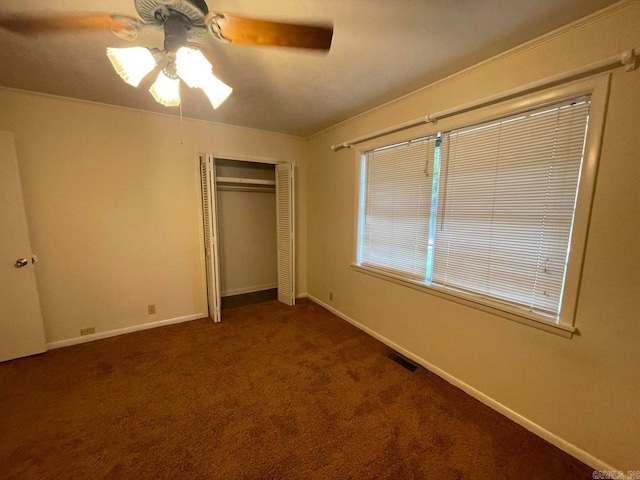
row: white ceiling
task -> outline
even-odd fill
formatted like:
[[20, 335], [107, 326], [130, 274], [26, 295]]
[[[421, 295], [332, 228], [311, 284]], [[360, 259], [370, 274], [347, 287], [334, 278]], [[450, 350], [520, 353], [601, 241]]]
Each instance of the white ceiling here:
[[[242, 0], [208, 0], [209, 10], [294, 22], [332, 21], [334, 25], [333, 45], [328, 54], [278, 48], [250, 47], [221, 44], [208, 37], [199, 41], [215, 62], [214, 72], [234, 89], [233, 95], [215, 112], [200, 90], [183, 89], [183, 115], [188, 117], [302, 136], [306, 136], [434, 81], [614, 3], [615, 0]], [[108, 33], [62, 34], [25, 37], [0, 29], [0, 85], [15, 88], [158, 112], [178, 114], [178, 109], [164, 107], [156, 103], [148, 92], [125, 84], [113, 70], [105, 54], [105, 48], [133, 45]], [[137, 16], [132, 0], [57, 0], [1, 0], [0, 15], [20, 13], [103, 12]], [[162, 48], [162, 33], [152, 28], [142, 30], [134, 44]]]

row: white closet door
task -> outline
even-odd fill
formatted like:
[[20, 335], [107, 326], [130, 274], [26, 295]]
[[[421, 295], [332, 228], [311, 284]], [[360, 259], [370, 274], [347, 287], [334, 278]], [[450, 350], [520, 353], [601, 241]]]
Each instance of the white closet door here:
[[288, 305], [295, 305], [295, 275], [294, 254], [295, 250], [294, 235], [294, 168], [292, 164], [277, 164], [276, 169], [276, 192], [277, 250], [278, 274], [278, 300]]
[[215, 168], [213, 155], [208, 154], [206, 155], [200, 155], [200, 163], [204, 235], [205, 253], [205, 261], [209, 315], [215, 322], [220, 322], [221, 316], [221, 305], [218, 232], [216, 191]]

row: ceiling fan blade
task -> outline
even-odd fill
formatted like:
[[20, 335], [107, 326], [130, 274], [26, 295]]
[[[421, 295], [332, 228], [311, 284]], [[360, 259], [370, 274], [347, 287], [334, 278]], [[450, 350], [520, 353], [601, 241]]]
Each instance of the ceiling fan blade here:
[[126, 16], [97, 13], [98, 14], [78, 14], [43, 16], [39, 16], [17, 15], [0, 18], [0, 27], [12, 31], [22, 34], [29, 35], [43, 33], [72, 32], [107, 30], [114, 31], [124, 30], [141, 23], [138, 19]]
[[210, 19], [217, 23], [221, 35], [232, 43], [244, 45], [275, 46], [324, 50], [329, 50], [332, 40], [333, 28], [328, 26], [282, 23], [227, 14], [210, 13], [205, 21], [209, 23]]

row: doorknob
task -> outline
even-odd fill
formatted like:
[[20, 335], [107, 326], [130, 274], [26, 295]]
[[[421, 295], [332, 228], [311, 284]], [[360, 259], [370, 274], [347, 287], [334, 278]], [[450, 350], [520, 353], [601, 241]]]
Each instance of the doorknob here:
[[20, 268], [25, 266], [29, 263], [27, 259], [25, 258], [19, 258], [15, 263], [16, 268]]

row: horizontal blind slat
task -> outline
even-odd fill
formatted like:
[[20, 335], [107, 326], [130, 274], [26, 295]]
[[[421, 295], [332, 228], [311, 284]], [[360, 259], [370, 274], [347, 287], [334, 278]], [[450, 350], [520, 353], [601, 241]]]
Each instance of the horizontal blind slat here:
[[432, 179], [428, 174], [428, 169], [433, 168], [435, 137], [428, 138], [371, 151], [365, 154], [366, 167], [365, 199], [363, 217], [363, 229], [361, 249], [361, 263], [371, 265], [414, 279], [425, 280], [430, 215]]
[[433, 284], [475, 292], [498, 300], [525, 306], [546, 314], [558, 315], [566, 264], [589, 110], [589, 101], [583, 98], [490, 122], [444, 133], [442, 139], [440, 181], [434, 251]]

